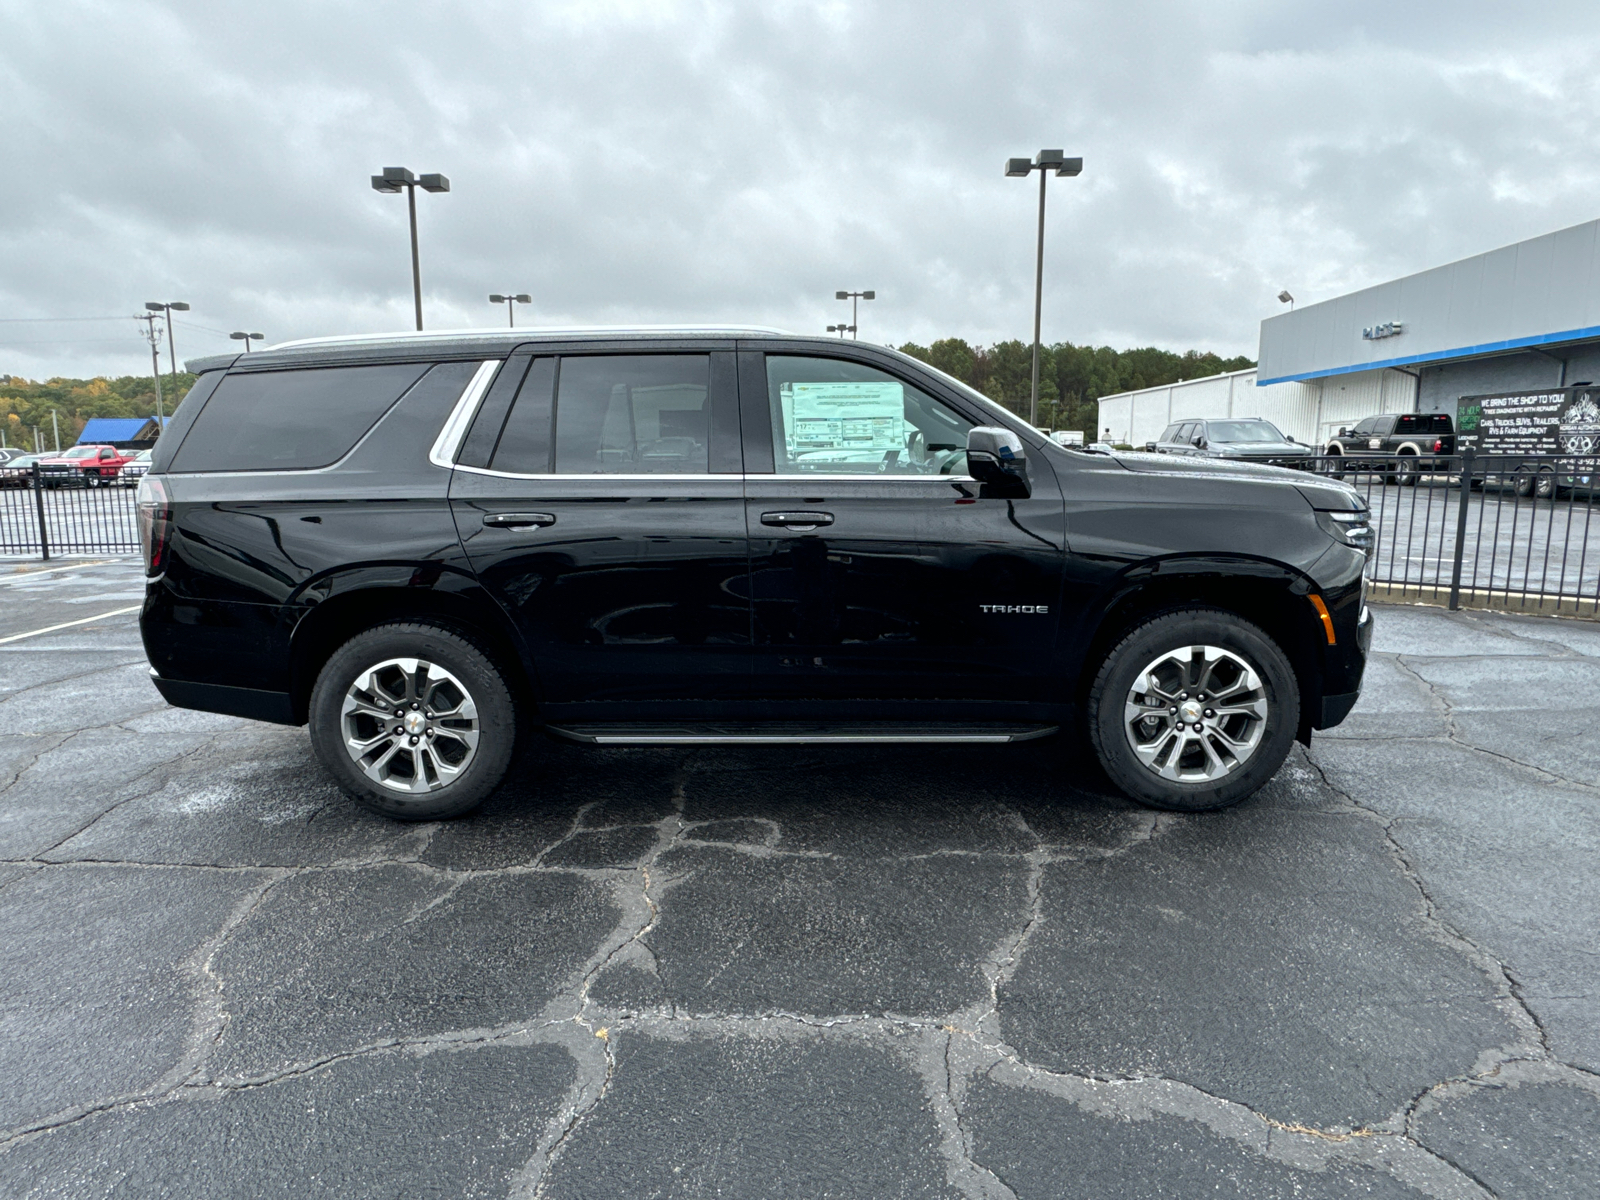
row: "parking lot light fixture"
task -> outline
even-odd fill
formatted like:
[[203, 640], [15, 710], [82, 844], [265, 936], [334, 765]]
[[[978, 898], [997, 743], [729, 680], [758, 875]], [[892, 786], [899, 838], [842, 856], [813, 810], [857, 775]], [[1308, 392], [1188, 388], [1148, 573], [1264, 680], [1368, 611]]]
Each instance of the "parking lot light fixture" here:
[[167, 329], [167, 335], [172, 375], [176, 374], [175, 338], [171, 315], [173, 311], [190, 311], [190, 305], [185, 302], [146, 302], [145, 306], [148, 311], [155, 312], [163, 312]]
[[371, 187], [380, 193], [395, 194], [403, 190], [407, 193], [414, 294], [416, 329], [422, 331], [423, 323], [415, 192], [417, 186], [430, 193], [449, 192], [450, 186], [448, 178], [441, 174], [434, 173], [417, 176], [405, 167], [386, 167], [382, 174], [371, 176]]
[[1040, 150], [1034, 161], [1024, 158], [1010, 158], [1006, 160], [1005, 173], [1006, 177], [1023, 178], [1035, 171], [1039, 173], [1038, 236], [1037, 242], [1035, 315], [1032, 363], [1032, 380], [1029, 415], [1030, 423], [1037, 423], [1040, 363], [1040, 332], [1042, 305], [1042, 272], [1045, 220], [1046, 179], [1051, 170], [1060, 178], [1080, 175], [1082, 168], [1082, 157], [1067, 157], [1062, 150]]
[[256, 332], [235, 331], [229, 334], [231, 339], [244, 341], [244, 348], [246, 353], [251, 352], [251, 347], [250, 342], [254, 340], [263, 340], [263, 334]]
[[491, 303], [506, 303], [508, 313], [508, 327], [514, 328], [514, 308], [516, 304], [520, 303], [525, 305], [531, 303], [532, 299], [531, 295], [525, 294], [490, 294], [488, 298]]
[[1278, 294], [1277, 298], [1281, 303], [1285, 303], [1289, 305], [1292, 312], [1294, 305], [1295, 299], [1291, 293], [1285, 289]]
[[855, 291], [847, 291], [841, 290], [836, 292], [836, 300], [850, 299], [852, 303], [852, 321], [849, 327], [854, 340], [858, 319], [857, 301], [860, 299], [875, 300], [875, 290]]
[[839, 325], [828, 325], [826, 328], [829, 333], [837, 332], [841, 339], [848, 333], [854, 334], [856, 327], [853, 325], [837, 324]]

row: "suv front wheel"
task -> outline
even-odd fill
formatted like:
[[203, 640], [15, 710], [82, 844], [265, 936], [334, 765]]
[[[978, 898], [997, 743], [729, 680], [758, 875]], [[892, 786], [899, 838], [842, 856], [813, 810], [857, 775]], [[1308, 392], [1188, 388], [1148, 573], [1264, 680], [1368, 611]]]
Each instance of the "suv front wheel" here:
[[1294, 672], [1279, 646], [1257, 627], [1235, 615], [1219, 610], [1195, 608], [1161, 615], [1134, 628], [1113, 649], [1099, 670], [1088, 700], [1089, 733], [1101, 763], [1113, 783], [1132, 798], [1154, 807], [1178, 811], [1199, 811], [1232, 805], [1255, 793], [1278, 771], [1292, 746], [1299, 723], [1299, 692]]
[[510, 762], [516, 729], [513, 701], [502, 673], [476, 645], [453, 631], [427, 624], [399, 623], [373, 627], [348, 641], [326, 662], [313, 688], [308, 715], [313, 749], [344, 791], [367, 808], [399, 820], [441, 820], [463, 815], [482, 802], [502, 778]]

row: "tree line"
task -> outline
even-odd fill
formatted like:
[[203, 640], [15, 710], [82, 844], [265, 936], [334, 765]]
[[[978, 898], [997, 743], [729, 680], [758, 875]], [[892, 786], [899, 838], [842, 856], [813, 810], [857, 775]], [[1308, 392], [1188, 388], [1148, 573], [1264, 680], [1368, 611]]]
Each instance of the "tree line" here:
[[[1082, 431], [1087, 441], [1097, 440], [1098, 400], [1103, 396], [1254, 367], [1257, 363], [1245, 357], [1222, 358], [1213, 353], [1192, 350], [1180, 353], [1149, 347], [1122, 350], [1063, 342], [1041, 347], [1038, 426], [1049, 429]], [[928, 347], [909, 342], [899, 347], [900, 351], [928, 363], [1026, 418], [1031, 393], [1032, 343], [1013, 339], [988, 346], [973, 346], [958, 337], [935, 341]]]
[[[52, 413], [59, 428], [62, 447], [75, 443], [88, 419], [95, 417], [148, 417], [156, 415], [156, 386], [152, 375], [84, 379], [54, 378], [39, 383], [18, 377], [0, 377], [0, 420], [7, 445], [33, 448], [35, 427], [43, 448], [54, 448]], [[169, 416], [196, 377], [183, 372], [161, 376], [164, 412]]]

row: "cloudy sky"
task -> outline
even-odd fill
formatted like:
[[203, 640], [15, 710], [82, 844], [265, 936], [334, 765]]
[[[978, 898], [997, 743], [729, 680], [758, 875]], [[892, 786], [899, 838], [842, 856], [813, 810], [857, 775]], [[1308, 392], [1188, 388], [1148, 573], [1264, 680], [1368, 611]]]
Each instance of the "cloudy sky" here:
[[1600, 6], [1592, 2], [1296, 3], [1292, 0], [732, 3], [629, 0], [305, 3], [0, 0], [0, 372], [34, 377], [134, 372], [149, 360], [130, 315], [148, 300], [187, 300], [194, 309], [177, 327], [180, 356], [227, 351], [229, 330], [260, 330], [271, 340], [411, 326], [405, 199], [372, 192], [368, 176], [392, 164], [449, 175], [452, 193], [419, 196], [425, 312], [430, 329], [503, 323], [489, 291], [533, 294], [518, 324], [729, 321], [816, 332], [849, 315], [834, 290], [876, 288], [860, 319], [863, 337], [895, 343], [955, 335], [982, 342], [1030, 335], [1036, 185], [1002, 176], [1004, 158], [1057, 146], [1086, 160], [1081, 178], [1050, 180], [1044, 338], [1254, 354], [1258, 327], [1285, 286], [1303, 303], [1600, 216]]

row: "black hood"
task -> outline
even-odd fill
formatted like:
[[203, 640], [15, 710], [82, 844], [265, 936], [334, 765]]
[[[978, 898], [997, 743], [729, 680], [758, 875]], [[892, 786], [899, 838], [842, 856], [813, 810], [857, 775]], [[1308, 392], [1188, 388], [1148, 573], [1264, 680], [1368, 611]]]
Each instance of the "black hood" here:
[[1200, 458], [1139, 452], [1119, 452], [1114, 458], [1125, 467], [1136, 472], [1180, 476], [1195, 476], [1257, 484], [1274, 484], [1294, 487], [1313, 509], [1331, 511], [1359, 510], [1367, 507], [1358, 491], [1351, 485], [1302, 470], [1253, 463], [1239, 459]]

